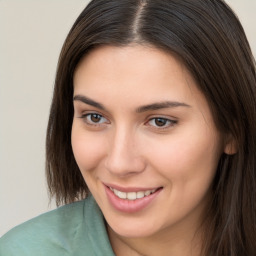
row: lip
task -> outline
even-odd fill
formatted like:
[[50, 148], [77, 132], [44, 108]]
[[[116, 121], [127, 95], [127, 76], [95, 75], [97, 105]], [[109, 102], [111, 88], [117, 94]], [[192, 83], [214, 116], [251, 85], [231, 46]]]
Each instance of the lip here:
[[[126, 213], [134, 213], [138, 212], [142, 210], [151, 204], [156, 198], [162, 190], [163, 189], [162, 187], [152, 188], [137, 188], [139, 187], [134, 188], [128, 187], [129, 188], [124, 188], [114, 185], [110, 185], [104, 184], [105, 189], [108, 200], [111, 206], [115, 209], [121, 212]], [[144, 191], [148, 190], [157, 189], [154, 193], [139, 199], [132, 200], [122, 199], [116, 196], [110, 188], [110, 187], [118, 190], [124, 192], [133, 192]]]

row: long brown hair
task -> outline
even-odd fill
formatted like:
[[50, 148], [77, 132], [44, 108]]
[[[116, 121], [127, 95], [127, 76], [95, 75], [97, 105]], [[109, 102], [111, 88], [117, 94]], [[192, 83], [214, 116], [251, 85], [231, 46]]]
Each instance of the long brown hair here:
[[250, 256], [256, 254], [256, 98], [256, 85], [255, 62], [243, 29], [238, 19], [229, 7], [221, 0], [92, 0], [75, 22], [68, 35], [62, 49], [59, 60], [48, 127], [46, 146], [47, 152], [46, 169], [50, 195], [55, 196], [57, 204], [68, 203], [84, 198], [89, 192], [84, 180], [75, 161], [71, 146], [71, 131], [73, 116], [73, 77], [75, 69], [82, 58], [92, 49], [102, 45], [110, 45], [123, 46], [131, 44], [147, 44], [178, 56], [190, 71], [197, 83], [199, 88], [205, 96], [211, 109], [217, 127], [223, 134], [234, 136], [239, 151], [234, 155], [222, 154], [212, 187], [213, 196], [209, 210], [208, 219], [204, 220], [208, 227], [204, 243], [204, 254], [218, 256], [237, 256], [245, 255]]

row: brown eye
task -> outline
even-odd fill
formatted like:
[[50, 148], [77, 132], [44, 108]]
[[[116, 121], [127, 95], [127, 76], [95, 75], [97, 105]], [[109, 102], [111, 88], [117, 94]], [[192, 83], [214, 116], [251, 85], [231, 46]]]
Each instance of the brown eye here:
[[90, 114], [91, 118], [90, 116], [91, 121], [95, 123], [99, 123], [101, 120], [102, 116], [98, 114]]
[[165, 126], [168, 121], [167, 119], [159, 118], [155, 118], [155, 122], [154, 120], [156, 126], [163, 127], [161, 126]]
[[148, 124], [154, 127], [159, 128], [167, 128], [172, 126], [176, 124], [177, 122], [176, 120], [172, 120], [165, 118], [159, 117], [155, 117], [157, 118], [153, 118], [149, 120]]
[[92, 125], [97, 125], [105, 123], [108, 123], [108, 120], [101, 115], [96, 113], [91, 113], [87, 114], [83, 116], [82, 117], [87, 124]]

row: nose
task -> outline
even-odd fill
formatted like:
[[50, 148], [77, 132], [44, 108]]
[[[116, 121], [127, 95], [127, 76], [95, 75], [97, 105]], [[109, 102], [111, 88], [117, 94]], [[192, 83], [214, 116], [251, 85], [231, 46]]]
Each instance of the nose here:
[[133, 175], [140, 173], [144, 171], [146, 165], [145, 160], [142, 155], [140, 148], [138, 135], [136, 135], [136, 132], [132, 132], [125, 128], [120, 128], [114, 132], [113, 136], [110, 136], [109, 141], [109, 145], [108, 152], [105, 163], [106, 168], [111, 174], [122, 177], [126, 176]]

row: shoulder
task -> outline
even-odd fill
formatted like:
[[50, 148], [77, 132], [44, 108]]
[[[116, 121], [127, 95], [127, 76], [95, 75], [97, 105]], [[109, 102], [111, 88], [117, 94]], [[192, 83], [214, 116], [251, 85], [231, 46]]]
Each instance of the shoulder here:
[[93, 198], [89, 197], [88, 199], [63, 206], [57, 209], [41, 215], [22, 224], [12, 229], [0, 239], [0, 255], [7, 256], [17, 255], [21, 256], [30, 255], [55, 255], [53, 256], [62, 255], [78, 255], [73, 253], [77, 248], [81, 251], [89, 238], [88, 233], [90, 229], [90, 222], [95, 222], [103, 230], [103, 218]]

